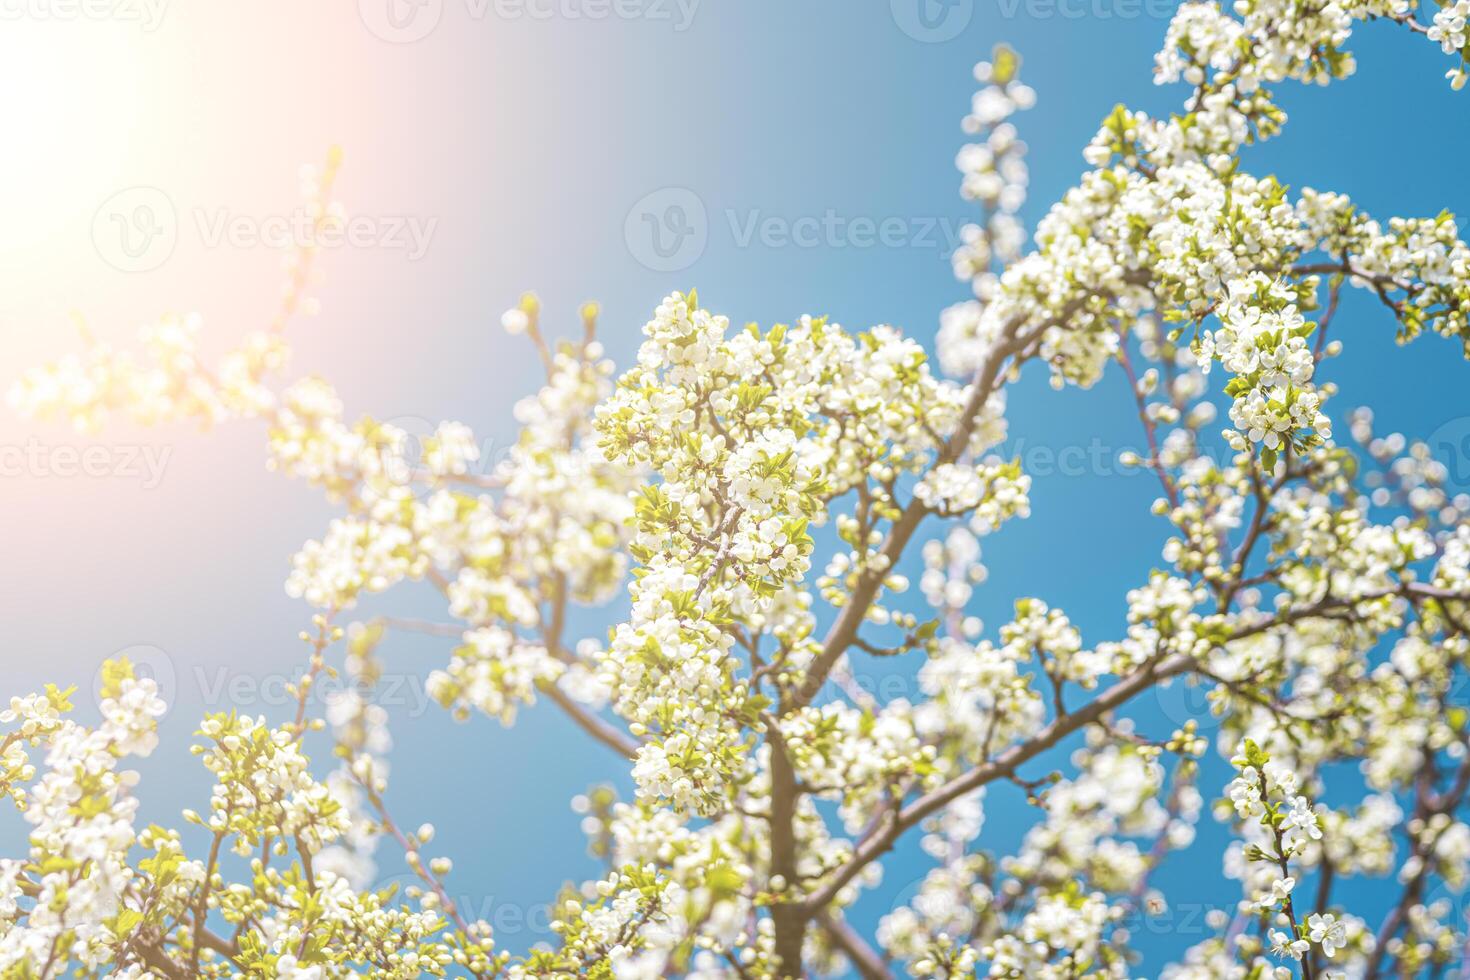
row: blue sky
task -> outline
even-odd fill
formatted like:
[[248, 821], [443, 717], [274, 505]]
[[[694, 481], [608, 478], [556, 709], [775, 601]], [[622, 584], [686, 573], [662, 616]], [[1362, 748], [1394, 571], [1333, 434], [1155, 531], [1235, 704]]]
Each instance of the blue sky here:
[[[0, 326], [20, 365], [67, 349], [66, 311], [81, 308], [100, 335], [124, 344], [137, 323], [167, 309], [200, 309], [221, 348], [272, 308], [275, 270], [270, 255], [189, 246], [160, 268], [129, 276], [97, 261], [82, 220], [114, 189], [141, 183], [165, 188], [178, 205], [290, 206], [296, 165], [338, 141], [347, 151], [340, 189], [350, 208], [433, 221], [433, 238], [419, 259], [382, 246], [324, 256], [323, 315], [299, 329], [294, 373], [322, 372], [340, 387], [351, 415], [466, 420], [493, 448], [515, 438], [509, 408], [532, 389], [539, 369], [530, 348], [498, 331], [498, 314], [528, 287], [541, 293], [549, 325], [572, 330], [578, 301], [600, 299], [608, 351], [626, 364], [649, 312], [667, 291], [697, 287], [704, 303], [741, 323], [826, 313], [853, 329], [889, 322], [928, 342], [942, 308], [967, 296], [948, 268], [946, 232], [970, 217], [953, 163], [974, 82], [970, 67], [1003, 40], [1020, 49], [1039, 104], [1015, 120], [1030, 147], [1031, 195], [1022, 215], [1030, 226], [1084, 169], [1080, 151], [1115, 102], [1160, 113], [1177, 107], [1183, 90], [1152, 85], [1151, 60], [1167, 26], [1159, 0], [1005, 0], [932, 6], [924, 20], [909, 0], [706, 0], [681, 8], [671, 0], [630, 1], [635, 17], [595, 16], [596, 4], [429, 3], [434, 28], [411, 44], [383, 40], [381, 12], [366, 0], [301, 7], [275, 2], [229, 11], [170, 10], [158, 28], [127, 39], [153, 66], [140, 112], [157, 137], [75, 188], [79, 214], [36, 229], [26, 261], [74, 270], [63, 286], [33, 282], [28, 263], [0, 307]], [[207, 780], [183, 748], [208, 692], [222, 679], [240, 681], [248, 709], [282, 714], [268, 683], [298, 662], [306, 610], [281, 592], [289, 554], [332, 513], [309, 489], [262, 471], [263, 433], [248, 423], [207, 434], [113, 430], [107, 440], [169, 449], [167, 472], [157, 486], [26, 476], [0, 481], [0, 499], [24, 530], [0, 581], [0, 611], [11, 626], [3, 673], [8, 691], [55, 679], [87, 685], [100, 659], [122, 649], [150, 647], [178, 696], [157, 754], [144, 765], [145, 816], [162, 821], [207, 802]], [[409, 698], [395, 709], [392, 808], [406, 826], [433, 818], [441, 850], [457, 858], [451, 890], [494, 919], [512, 949], [546, 937], [535, 912], [564, 881], [594, 872], [568, 798], [625, 770], [547, 708], [528, 711], [512, 731], [482, 718], [460, 726]], [[1466, 212], [1467, 103], [1449, 91], [1437, 48], [1388, 24], [1359, 28], [1357, 76], [1325, 89], [1285, 88], [1289, 123], [1282, 137], [1249, 152], [1247, 167], [1293, 185], [1345, 191], [1378, 216]], [[989, 624], [1001, 623], [1015, 598], [1033, 594], [1065, 609], [1092, 643], [1123, 633], [1126, 590], [1155, 566], [1166, 528], [1146, 510], [1155, 490], [1143, 476], [1037, 475], [1031, 516], [983, 542], [991, 576], [976, 605]], [[1388, 429], [1424, 437], [1468, 413], [1459, 347], [1432, 337], [1400, 350], [1380, 309], [1353, 297], [1336, 321], [1348, 353], [1330, 367], [1343, 389], [1333, 415], [1368, 401]], [[1011, 436], [1033, 447], [1136, 447], [1138, 422], [1116, 375], [1089, 391], [1052, 392], [1039, 375], [1025, 377], [1010, 396]], [[705, 242], [696, 259], [650, 257], [639, 201], [679, 202]], [[1216, 853], [1202, 847], [1177, 858], [1159, 881], [1182, 883], [1197, 902], [1229, 901]], [[870, 925], [924, 870], [907, 848], [856, 917]], [[440, 641], [408, 638], [385, 648], [393, 670], [422, 675], [447, 657]], [[1013, 794], [994, 792], [986, 840], [1014, 844], [1027, 821]], [[812, 248], [746, 231], [806, 219], [849, 230]], [[1147, 969], [1197, 938], [1181, 921], [1146, 932]], [[398, 592], [363, 611], [438, 617], [433, 594]], [[6, 418], [0, 443], [75, 438]], [[901, 229], [897, 242], [864, 245], [851, 230], [864, 220]], [[0, 836], [13, 849], [24, 832], [10, 819]], [[579, 624], [595, 636], [607, 619], [589, 614]], [[403, 871], [385, 850], [383, 877]]]

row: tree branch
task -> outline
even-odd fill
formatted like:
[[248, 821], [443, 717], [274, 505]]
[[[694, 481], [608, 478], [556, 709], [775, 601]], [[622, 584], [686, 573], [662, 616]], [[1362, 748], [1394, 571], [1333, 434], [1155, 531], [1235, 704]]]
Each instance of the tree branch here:
[[816, 921], [836, 947], [845, 954], [862, 980], [892, 980], [892, 974], [884, 962], [867, 942], [853, 930], [847, 922], [824, 912], [817, 916]]
[[1064, 738], [1116, 708], [1162, 679], [1184, 672], [1193, 661], [1183, 654], [1174, 654], [1139, 671], [1109, 688], [1088, 704], [1070, 714], [1055, 719], [1029, 741], [1012, 746], [991, 762], [978, 766], [925, 794], [881, 822], [857, 847], [852, 858], [804, 902], [809, 915], [823, 910], [848, 883], [869, 863], [890, 849], [904, 832], [967, 793], [997, 779], [1011, 776], [1019, 766], [1055, 745]]
[[[929, 510], [920, 500], [914, 498], [905, 508], [891, 529], [881, 551], [881, 560], [860, 574], [850, 596], [824, 641], [822, 649], [809, 668], [803, 684], [791, 697], [784, 699], [781, 708], [783, 714], [809, 704], [821, 689], [838, 658], [852, 645], [885, 577], [897, 563], [909, 541]], [[979, 372], [958, 425], [938, 454], [934, 466], [952, 462], [966, 450], [979, 414], [1003, 378], [1002, 367], [1011, 356], [1021, 351], [1054, 324], [1070, 317], [1081, 304], [1075, 301], [1055, 319], [1023, 334], [1015, 335], [1020, 323], [1013, 322], [1004, 328], [1002, 338], [991, 351]]]

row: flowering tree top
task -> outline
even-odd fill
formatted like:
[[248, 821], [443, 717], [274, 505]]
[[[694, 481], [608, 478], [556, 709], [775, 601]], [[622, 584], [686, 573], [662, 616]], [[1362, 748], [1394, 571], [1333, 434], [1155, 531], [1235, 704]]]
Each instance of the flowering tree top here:
[[[693, 977], [724, 980], [825, 975], [1054, 978], [1136, 975], [1139, 960], [1127, 922], [1167, 903], [1150, 878], [1210, 818], [1229, 826], [1235, 843], [1200, 870], [1238, 882], [1239, 900], [1164, 977], [1385, 977], [1464, 971], [1468, 924], [1434, 894], [1462, 889], [1470, 872], [1470, 713], [1452, 698], [1470, 663], [1470, 498], [1453, 497], [1427, 448], [1373, 435], [1370, 412], [1354, 412], [1345, 443], [1329, 421], [1333, 321], [1343, 289], [1367, 289], [1402, 342], [1432, 332], [1470, 349], [1470, 255], [1452, 217], [1371, 219], [1340, 193], [1289, 188], [1247, 170], [1249, 149], [1285, 125], [1275, 86], [1340, 78], [1355, 67], [1345, 46], [1358, 21], [1388, 20], [1443, 47], [1456, 89], [1467, 80], [1467, 0], [1442, 5], [1427, 26], [1404, 1], [1184, 3], [1157, 58], [1157, 79], [1189, 90], [1180, 112], [1158, 119], [1118, 106], [1083, 153], [1091, 169], [1044, 217], [1024, 250], [1025, 149], [1010, 118], [1034, 100], [1007, 48], [982, 65], [959, 163], [963, 196], [981, 208], [953, 262], [974, 298], [943, 311], [936, 360], [893, 326], [853, 333], [822, 317], [737, 328], [690, 293], [666, 296], [647, 323], [635, 363], [617, 378], [596, 337], [597, 308], [583, 307], [580, 337], [552, 343], [530, 294], [502, 322], [537, 346], [547, 384], [517, 407], [520, 441], [487, 472], [468, 426], [444, 422], [415, 456], [404, 431], [368, 417], [349, 423], [331, 386], [311, 376], [280, 387], [290, 319], [309, 305], [313, 250], [295, 256], [280, 317], [212, 367], [196, 356], [197, 318], [166, 318], [145, 330], [143, 357], [99, 347], [28, 373], [11, 394], [19, 410], [93, 427], [120, 413], [142, 422], [264, 420], [272, 466], [320, 487], [345, 513], [296, 555], [286, 589], [316, 607], [293, 717], [206, 716], [193, 747], [215, 790], [179, 829], [137, 825], [138, 785], [125, 760], [157, 750], [158, 690], [123, 660], [107, 667], [98, 724], [76, 721], [65, 689], [15, 697], [0, 717], [0, 785], [31, 826], [29, 853], [0, 862], [0, 975], [8, 977]], [[400, 629], [450, 636], [458, 643], [428, 683], [456, 718], [483, 711], [510, 726], [524, 707], [546, 699], [632, 771], [632, 799], [599, 788], [578, 801], [604, 876], [566, 889], [554, 905], [555, 944], [511, 950], [452, 901], [431, 824], [407, 831], [387, 811], [386, 713], [367, 696]], [[1029, 512], [1030, 476], [995, 452], [1006, 436], [1006, 389], [1035, 361], [1057, 388], [1124, 373], [1144, 431], [1166, 536], [1155, 572], [1126, 593], [1126, 625], [1115, 638], [1086, 642], [1062, 611], [1022, 596], [1010, 621], [989, 632], [969, 608], [986, 575], [979, 540]], [[846, 914], [880, 880], [885, 854], [911, 834], [932, 864], [915, 895], [865, 937]], [[1019, 785], [1034, 812], [1018, 850], [1000, 854], [983, 834], [987, 786]], [[445, 623], [352, 617], [373, 595], [411, 580], [443, 593]], [[1176, 684], [1205, 691], [1216, 737], [1129, 710], [1143, 693]], [[853, 680], [866, 657], [913, 664], [913, 697], [881, 699]], [[330, 196], [337, 156], [303, 176], [311, 214], [324, 227], [343, 218]], [[605, 637], [573, 636], [567, 611], [627, 596]], [[369, 887], [382, 844], [401, 850], [416, 884], [403, 892]], [[341, 669], [361, 682], [316, 718], [307, 695], [324, 673]], [[1382, 880], [1386, 910], [1353, 908], [1337, 886], [1353, 878]], [[314, 768], [306, 750], [329, 732], [337, 768]], [[913, 551], [924, 563], [915, 604], [899, 564]]]

